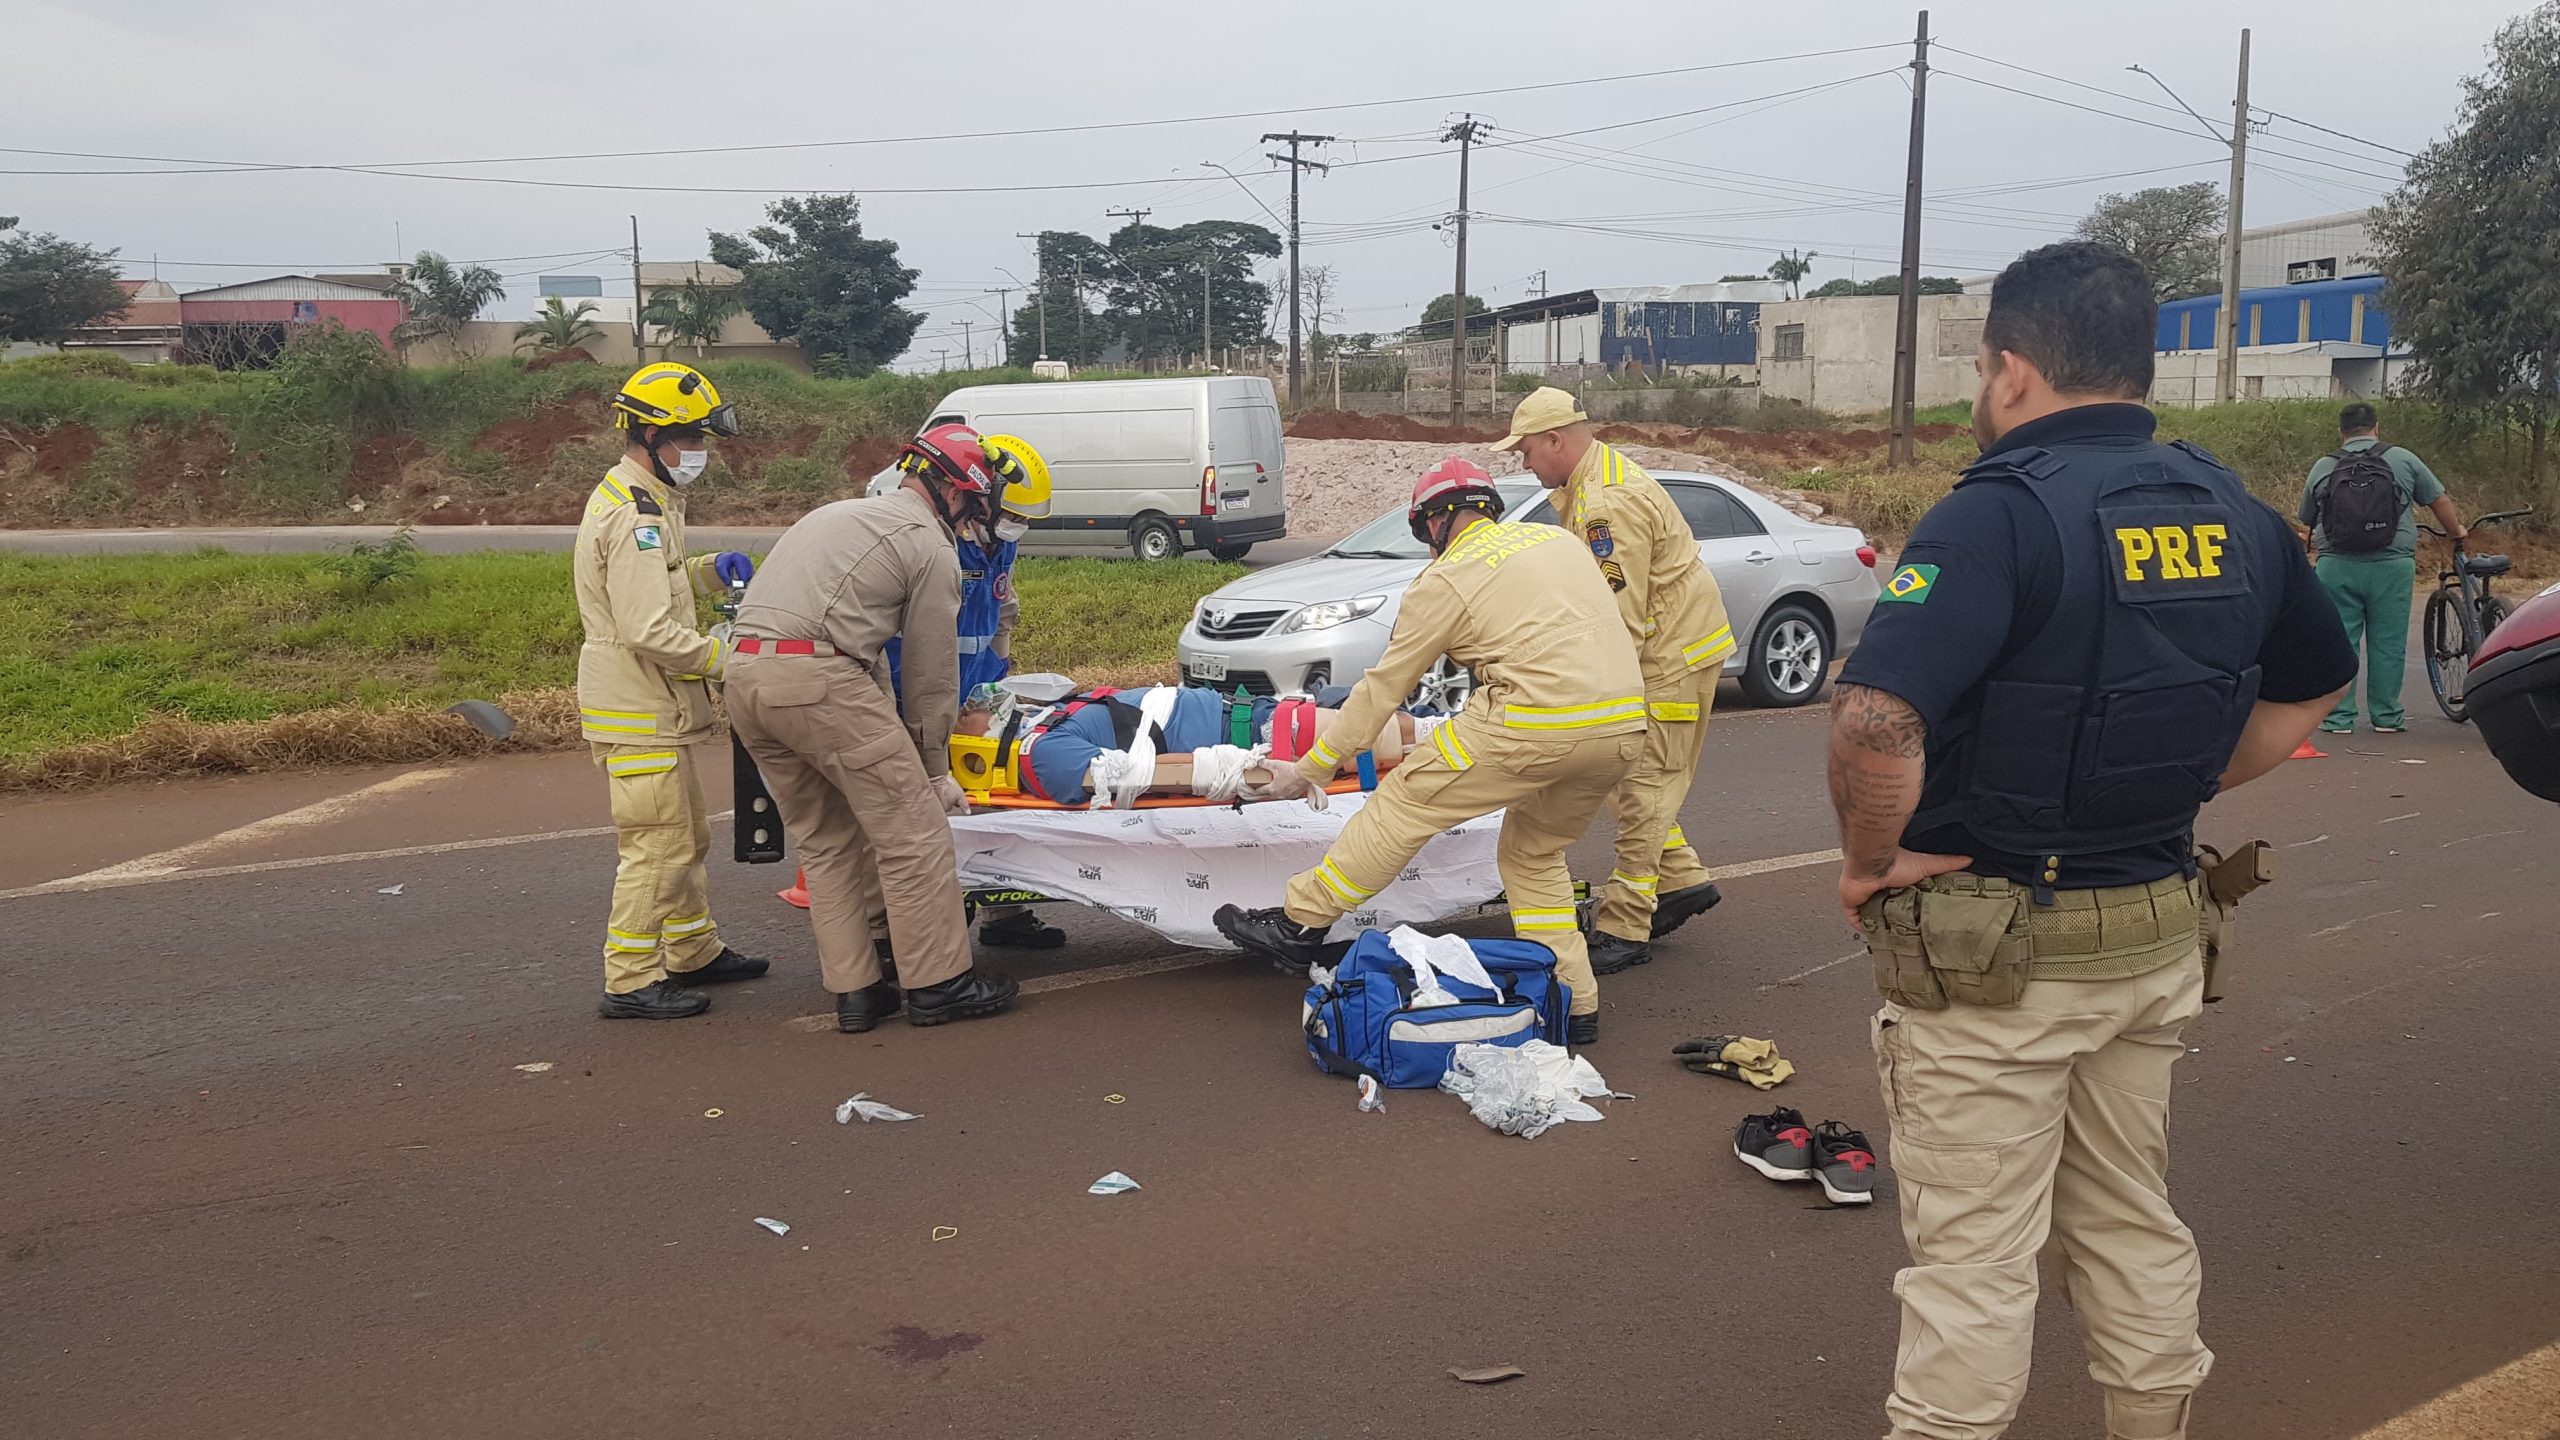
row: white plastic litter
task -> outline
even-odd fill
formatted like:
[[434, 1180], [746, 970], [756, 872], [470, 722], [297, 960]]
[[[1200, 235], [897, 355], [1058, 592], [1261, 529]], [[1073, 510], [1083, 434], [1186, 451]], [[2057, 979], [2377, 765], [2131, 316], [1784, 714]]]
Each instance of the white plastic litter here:
[[1534, 1138], [1557, 1123], [1599, 1121], [1606, 1117], [1584, 1098], [1611, 1094], [1607, 1084], [1590, 1062], [1546, 1041], [1531, 1041], [1515, 1048], [1473, 1043], [1456, 1046], [1439, 1088], [1466, 1101], [1472, 1115], [1500, 1133]]
[[1366, 1113], [1384, 1113], [1387, 1107], [1380, 1084], [1373, 1075], [1358, 1076], [1359, 1111]]
[[1105, 1175], [1088, 1187], [1088, 1193], [1096, 1195], [1112, 1195], [1140, 1189], [1138, 1182], [1122, 1172], [1114, 1171]]
[[1219, 804], [1239, 799], [1245, 791], [1247, 769], [1263, 760], [1268, 747], [1258, 746], [1247, 748], [1221, 744], [1191, 751], [1194, 793]]
[[791, 1227], [783, 1221], [767, 1217], [756, 1217], [753, 1222], [778, 1236], [786, 1236], [790, 1231]]
[[894, 1122], [916, 1120], [918, 1116], [871, 1099], [866, 1091], [857, 1094], [838, 1106], [835, 1111], [835, 1121], [840, 1124], [849, 1124], [857, 1114], [867, 1123], [874, 1121]]
[[1418, 992], [1415, 1004], [1454, 1004], [1456, 999], [1438, 984], [1438, 975], [1445, 974], [1488, 991], [1500, 990], [1464, 938], [1449, 934], [1427, 935], [1408, 925], [1399, 925], [1389, 932], [1389, 943], [1396, 954], [1415, 970], [1419, 991], [1440, 995], [1440, 1000], [1423, 1000]]
[[376, 891], [379, 895], [396, 897], [403, 894], [405, 890], [405, 883], [380, 888]]

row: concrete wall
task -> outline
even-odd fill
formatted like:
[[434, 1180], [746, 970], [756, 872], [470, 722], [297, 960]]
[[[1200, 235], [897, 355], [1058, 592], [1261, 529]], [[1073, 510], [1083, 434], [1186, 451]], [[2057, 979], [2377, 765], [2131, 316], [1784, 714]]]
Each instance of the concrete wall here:
[[[1879, 411], [1890, 406], [1898, 299], [1890, 296], [1857, 296], [1786, 302], [1761, 307], [1757, 373], [1760, 390], [1771, 398], [1791, 400], [1837, 414]], [[1971, 399], [1977, 388], [1974, 361], [1982, 320], [1989, 308], [1988, 295], [1920, 296], [1915, 404], [1924, 407]], [[1802, 358], [1779, 359], [1783, 329], [1802, 326]]]
[[[2339, 373], [2341, 364], [2348, 368], [2358, 384], [2379, 388], [2381, 361], [2357, 357], [2342, 361], [2315, 347], [2287, 347], [2280, 349], [2239, 350], [2239, 399], [2331, 399], [2365, 392], [2348, 390], [2348, 377]], [[2157, 356], [2151, 402], [2162, 408], [2196, 408], [2217, 402], [2217, 359], [2212, 351], [2168, 352]]]

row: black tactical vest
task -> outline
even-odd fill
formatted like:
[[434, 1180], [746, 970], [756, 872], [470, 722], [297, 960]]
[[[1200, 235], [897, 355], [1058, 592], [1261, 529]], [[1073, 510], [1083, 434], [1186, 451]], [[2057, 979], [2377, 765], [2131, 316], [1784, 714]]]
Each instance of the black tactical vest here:
[[2069, 857], [2169, 841], [2191, 832], [2199, 807], [2213, 796], [2258, 695], [2257, 656], [2278, 599], [2265, 591], [2286, 573], [2258, 503], [2234, 475], [2201, 450], [2182, 442], [2118, 451], [2020, 449], [1989, 457], [1966, 471], [1965, 482], [2023, 485], [2051, 515], [2064, 558], [2057, 604], [2035, 636], [1987, 677], [1961, 731], [1942, 754], [1961, 768], [1951, 801], [1916, 819], [1915, 830], [1958, 820], [1987, 843], [2011, 852]]

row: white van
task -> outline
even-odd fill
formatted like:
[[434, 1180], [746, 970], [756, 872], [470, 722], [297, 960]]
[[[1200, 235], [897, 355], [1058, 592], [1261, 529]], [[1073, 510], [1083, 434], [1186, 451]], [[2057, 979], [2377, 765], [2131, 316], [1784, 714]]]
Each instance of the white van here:
[[1178, 558], [1186, 549], [1205, 549], [1218, 559], [1239, 559], [1256, 543], [1286, 536], [1283, 435], [1274, 387], [1266, 378], [1220, 376], [1145, 380], [1075, 381], [976, 386], [951, 392], [926, 424], [962, 423], [986, 435], [1017, 435], [1041, 451], [1054, 479], [1052, 515], [1036, 523], [1022, 547], [1031, 553], [1078, 554], [1124, 551], [1149, 560]]

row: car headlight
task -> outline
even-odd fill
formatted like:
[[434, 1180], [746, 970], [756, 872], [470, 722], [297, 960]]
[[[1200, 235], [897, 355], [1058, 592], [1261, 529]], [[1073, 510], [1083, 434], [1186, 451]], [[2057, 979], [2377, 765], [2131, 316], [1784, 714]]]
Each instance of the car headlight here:
[[1285, 618], [1274, 629], [1274, 633], [1293, 633], [1333, 628], [1374, 613], [1384, 605], [1387, 597], [1380, 595], [1341, 601], [1323, 602], [1304, 607]]

